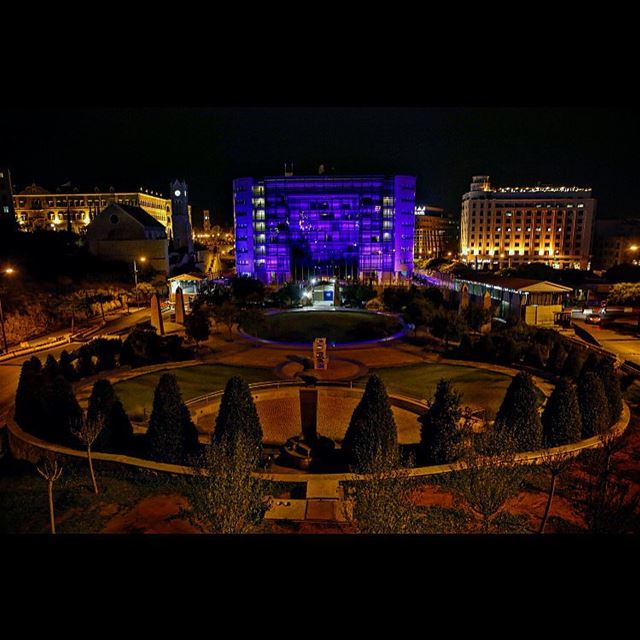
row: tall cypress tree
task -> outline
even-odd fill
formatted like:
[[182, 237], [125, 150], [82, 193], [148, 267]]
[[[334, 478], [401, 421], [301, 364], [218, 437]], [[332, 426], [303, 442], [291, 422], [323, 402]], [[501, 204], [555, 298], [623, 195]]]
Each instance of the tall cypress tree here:
[[581, 437], [582, 429], [581, 416], [576, 387], [572, 380], [563, 377], [556, 386], [548, 400], [541, 418], [543, 428], [544, 444], [548, 447], [554, 447], [578, 441]]
[[532, 378], [527, 372], [520, 372], [513, 379], [497, 414], [494, 426], [496, 433], [508, 436], [517, 450], [522, 451], [528, 451], [538, 449], [542, 443], [542, 426], [537, 408], [538, 400]]
[[59, 365], [58, 370], [59, 374], [63, 375], [70, 382], [74, 380], [76, 376], [74, 367], [72, 363], [72, 359], [69, 353], [65, 350], [63, 350], [60, 355]]
[[583, 365], [584, 359], [582, 352], [582, 350], [576, 347], [572, 347], [569, 351], [561, 371], [561, 375], [577, 380], [580, 374]]
[[398, 465], [398, 448], [397, 429], [385, 385], [377, 375], [373, 374], [369, 378], [363, 395], [352, 416], [342, 444], [342, 450], [347, 462], [359, 472], [367, 472], [375, 461], [377, 465], [382, 462], [391, 468]]
[[52, 381], [59, 373], [59, 366], [56, 360], [50, 353], [47, 357], [45, 364], [43, 368], [43, 374], [46, 380]]
[[620, 379], [615, 370], [611, 361], [607, 358], [601, 358], [594, 371], [601, 381], [603, 385], [608, 406], [609, 412], [609, 426], [615, 424], [622, 414], [623, 406], [623, 399], [620, 384]]
[[451, 381], [442, 379], [437, 384], [433, 400], [424, 414], [419, 417], [418, 421], [421, 425], [421, 449], [424, 460], [429, 464], [443, 464], [452, 462], [462, 455], [463, 441], [464, 435], [459, 425], [463, 415], [461, 404], [461, 394], [454, 390]]
[[234, 446], [240, 432], [247, 437], [247, 442], [252, 443], [259, 451], [262, 446], [263, 433], [261, 424], [249, 386], [241, 376], [234, 376], [227, 381], [216, 420], [215, 429], [212, 437], [215, 442], [219, 443], [224, 440], [228, 446]]
[[609, 407], [602, 382], [596, 374], [592, 372], [588, 372], [583, 376], [581, 376], [578, 382], [578, 397], [582, 419], [582, 438], [588, 438], [602, 433], [609, 427]]
[[601, 363], [602, 357], [594, 351], [590, 350], [587, 356], [581, 369], [580, 375], [584, 375], [590, 372], [594, 373], [598, 373]]
[[16, 392], [14, 417], [19, 426], [26, 431], [36, 435], [42, 435], [45, 427], [45, 420], [47, 413], [45, 403], [45, 386], [42, 371], [42, 366], [40, 360], [34, 356], [23, 363]]
[[89, 346], [85, 344], [78, 350], [77, 375], [80, 379], [81, 378], [95, 374], [95, 366], [93, 362], [92, 354]]
[[94, 382], [88, 406], [88, 420], [95, 420], [98, 414], [104, 415], [105, 419], [104, 427], [94, 444], [94, 449], [100, 451], [107, 451], [126, 452], [131, 445], [133, 436], [133, 430], [129, 419], [111, 383], [105, 379]]
[[45, 436], [48, 440], [71, 446], [78, 446], [78, 440], [71, 434], [72, 429], [77, 429], [77, 422], [82, 419], [82, 411], [76, 398], [71, 385], [62, 375], [58, 375], [51, 384], [46, 394], [47, 420]]
[[556, 340], [553, 345], [547, 363], [547, 369], [553, 373], [560, 374], [567, 358], [567, 352], [563, 345], [562, 340]]
[[166, 373], [161, 376], [155, 390], [152, 410], [147, 433], [147, 446], [149, 454], [152, 458], [160, 461], [181, 464], [187, 462], [194, 440], [197, 442], [197, 433], [192, 433], [195, 429], [187, 407], [184, 405], [175, 375]]

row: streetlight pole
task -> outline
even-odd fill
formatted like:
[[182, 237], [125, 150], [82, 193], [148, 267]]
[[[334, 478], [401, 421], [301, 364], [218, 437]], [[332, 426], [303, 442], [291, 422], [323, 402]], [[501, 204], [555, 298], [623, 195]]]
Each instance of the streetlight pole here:
[[[133, 261], [134, 281], [134, 285], [136, 298], [136, 302], [138, 302], [138, 293], [137, 289], [138, 283], [138, 272], [136, 259], [134, 257]], [[146, 257], [140, 257], [140, 262], [143, 263], [146, 261]]]
[[[1, 295], [2, 291], [0, 289], [0, 323], [2, 332], [3, 344], [4, 350], [3, 348], [3, 353], [8, 353], [8, 346], [5, 329], [4, 316], [2, 304], [2, 299]], [[14, 269], [10, 267], [4, 270], [4, 274], [10, 275], [14, 273]]]
[[3, 353], [7, 353], [8, 352], [8, 348], [6, 335], [5, 331], [4, 318], [2, 304], [2, 299], [0, 295], [0, 323], [2, 328], [2, 332], [3, 342], [4, 346]]

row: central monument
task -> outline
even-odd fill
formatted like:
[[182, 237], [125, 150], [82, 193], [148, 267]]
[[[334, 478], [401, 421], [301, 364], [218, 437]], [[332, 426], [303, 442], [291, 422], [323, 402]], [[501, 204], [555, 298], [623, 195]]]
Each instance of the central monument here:
[[315, 380], [310, 375], [304, 388], [300, 389], [299, 395], [302, 433], [288, 439], [282, 450], [282, 463], [303, 470], [317, 470], [327, 466], [335, 447], [333, 440], [317, 433], [317, 418], [318, 390], [315, 386]]

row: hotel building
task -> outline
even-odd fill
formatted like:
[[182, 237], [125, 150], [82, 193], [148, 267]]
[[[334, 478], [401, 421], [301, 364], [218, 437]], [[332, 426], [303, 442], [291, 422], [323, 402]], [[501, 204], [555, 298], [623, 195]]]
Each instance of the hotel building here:
[[597, 269], [607, 269], [618, 264], [628, 263], [637, 265], [640, 258], [640, 219], [632, 218], [625, 219], [613, 219], [597, 220], [595, 226], [593, 267]]
[[496, 269], [532, 262], [542, 262], [556, 268], [575, 268], [586, 269], [590, 266], [596, 204], [590, 189], [572, 186], [503, 187], [492, 188], [488, 176], [474, 176], [471, 184], [470, 191], [462, 196], [460, 248], [462, 260], [477, 269]]
[[414, 257], [414, 261], [443, 257], [450, 257], [458, 253], [459, 239], [459, 225], [457, 221], [444, 215], [444, 209], [428, 205], [422, 205], [415, 208]]
[[286, 174], [280, 177], [240, 178], [233, 181], [235, 246], [237, 273], [257, 277], [267, 284], [312, 278], [316, 276], [334, 276], [344, 278], [370, 278], [382, 282], [393, 282], [413, 274], [413, 257], [415, 190], [416, 180], [414, 176], [352, 175], [295, 176]]

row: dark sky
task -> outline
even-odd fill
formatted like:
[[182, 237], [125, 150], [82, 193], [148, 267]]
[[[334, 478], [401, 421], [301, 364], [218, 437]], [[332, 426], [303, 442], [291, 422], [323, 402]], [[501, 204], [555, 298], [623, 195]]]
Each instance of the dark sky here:
[[192, 205], [212, 208], [214, 220], [231, 221], [231, 180], [235, 177], [281, 174], [284, 160], [293, 160], [295, 174], [316, 173], [319, 163], [340, 172], [408, 173], [418, 176], [417, 201], [444, 206], [449, 213], [459, 213], [461, 194], [466, 191], [473, 175], [489, 174], [494, 185], [512, 186], [551, 183], [591, 186], [599, 202], [599, 213], [605, 217], [640, 215], [634, 186], [640, 173], [637, 155], [640, 144], [637, 114], [632, 109], [578, 108], [243, 108], [209, 109], [104, 109], [60, 110], [24, 109], [0, 110], [0, 162], [11, 168], [14, 183], [21, 187], [32, 181], [50, 188], [70, 180], [77, 185], [141, 185], [168, 193], [168, 181], [175, 177], [187, 178]]

